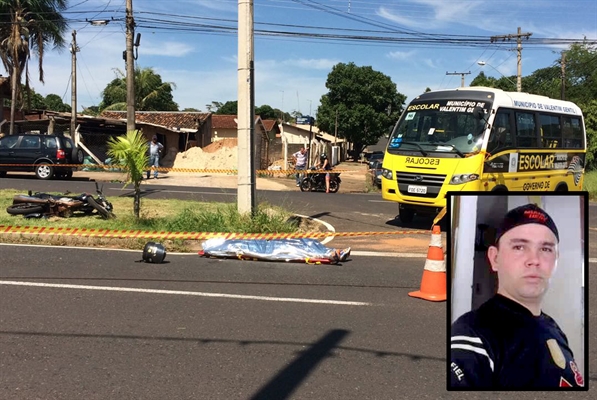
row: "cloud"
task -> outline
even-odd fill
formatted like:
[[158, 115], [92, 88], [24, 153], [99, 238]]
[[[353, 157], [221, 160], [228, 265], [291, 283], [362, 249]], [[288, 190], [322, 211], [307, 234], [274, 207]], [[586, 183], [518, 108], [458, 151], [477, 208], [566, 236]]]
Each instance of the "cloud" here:
[[323, 59], [289, 59], [282, 61], [282, 65], [287, 65], [304, 69], [325, 70], [330, 71], [334, 65], [339, 64], [339, 60]]
[[478, 1], [464, 2], [460, 3], [441, 0], [412, 0], [407, 2], [403, 2], [391, 9], [383, 6], [379, 7], [375, 14], [381, 17], [403, 26], [419, 29], [426, 29], [443, 27], [450, 23], [456, 22], [461, 23], [468, 20], [471, 13], [481, 6], [482, 2]]
[[179, 42], [167, 41], [162, 42], [155, 42], [145, 43], [139, 48], [139, 52], [144, 55], [157, 56], [180, 57], [186, 56], [193, 51], [193, 47], [183, 43]]
[[405, 52], [399, 51], [392, 51], [387, 54], [387, 57], [391, 59], [398, 60], [410, 60], [417, 53], [414, 51]]

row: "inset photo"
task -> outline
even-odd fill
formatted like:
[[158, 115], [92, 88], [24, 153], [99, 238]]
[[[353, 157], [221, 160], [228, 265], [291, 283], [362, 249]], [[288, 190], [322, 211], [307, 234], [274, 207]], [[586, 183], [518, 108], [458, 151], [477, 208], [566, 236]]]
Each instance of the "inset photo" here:
[[448, 276], [448, 390], [588, 390], [587, 373], [588, 356], [587, 307], [587, 292], [585, 276], [588, 272], [588, 193], [543, 193], [531, 196], [528, 192], [490, 193], [448, 193], [449, 218], [447, 270]]

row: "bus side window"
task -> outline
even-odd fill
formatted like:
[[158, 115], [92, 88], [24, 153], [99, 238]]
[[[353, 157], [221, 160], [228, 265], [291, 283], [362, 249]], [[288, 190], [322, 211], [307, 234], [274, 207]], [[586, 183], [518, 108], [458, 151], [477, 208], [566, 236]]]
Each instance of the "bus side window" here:
[[583, 134], [580, 119], [576, 117], [563, 116], [562, 119], [563, 147], [566, 148], [574, 148], [581, 149], [584, 147], [583, 140]]
[[539, 147], [537, 138], [536, 125], [533, 113], [516, 112], [517, 134], [516, 136], [517, 140], [517, 147], [522, 148], [535, 148]]
[[510, 121], [510, 113], [508, 112], [498, 111], [492, 127], [487, 148], [488, 153], [494, 153], [504, 148], [512, 147], [513, 145], [512, 131]]
[[539, 118], [540, 124], [540, 131], [541, 135], [542, 147], [547, 148], [562, 148], [562, 132], [560, 124], [559, 117], [554, 115], [540, 114]]

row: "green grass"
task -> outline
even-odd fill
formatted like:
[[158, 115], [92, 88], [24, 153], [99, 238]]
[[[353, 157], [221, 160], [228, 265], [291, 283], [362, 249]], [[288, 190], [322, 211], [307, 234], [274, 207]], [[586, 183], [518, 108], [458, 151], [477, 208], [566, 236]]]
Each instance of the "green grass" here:
[[[22, 216], [11, 216], [5, 210], [12, 202], [13, 196], [24, 192], [12, 190], [0, 190], [0, 225], [12, 226], [78, 228], [94, 229], [181, 232], [226, 232], [249, 233], [289, 233], [308, 230], [287, 211], [279, 207], [274, 207], [266, 203], [260, 203], [254, 216], [238, 214], [236, 204], [222, 203], [211, 203], [170, 199], [141, 199], [140, 219], [135, 218], [133, 212], [133, 199], [126, 197], [108, 197], [113, 206], [117, 218], [112, 220], [104, 220], [98, 214], [86, 215], [77, 212], [70, 218], [53, 217], [46, 219], [26, 219]], [[59, 236], [23, 234], [1, 234], [0, 241], [8, 243], [45, 244], [60, 246], [66, 245], [142, 249], [149, 239], [125, 238], [120, 239], [74, 236]], [[169, 251], [181, 251], [186, 252], [197, 249], [198, 241], [179, 239], [160, 241], [167, 246]]]
[[585, 173], [585, 174], [583, 186], [583, 190], [588, 191], [589, 193], [589, 198], [594, 201], [597, 201], [597, 171], [592, 171]]
[[131, 230], [152, 230], [174, 232], [229, 232], [250, 233], [293, 232], [297, 230], [296, 224], [288, 222], [291, 213], [278, 207], [271, 206], [266, 203], [260, 203], [254, 216], [244, 215], [239, 214], [235, 204], [197, 202], [172, 199], [167, 200], [153, 199], [141, 199], [141, 206], [140, 219], [135, 219], [133, 212], [133, 199], [126, 197], [109, 197], [108, 199], [113, 205], [117, 218], [112, 220], [105, 220], [95, 214], [88, 216], [78, 213], [69, 218], [54, 217], [47, 219], [25, 219], [21, 216], [12, 216], [5, 212], [6, 208], [11, 204], [13, 196], [23, 192], [12, 190], [0, 190], [0, 225], [52, 226], [56, 227]]

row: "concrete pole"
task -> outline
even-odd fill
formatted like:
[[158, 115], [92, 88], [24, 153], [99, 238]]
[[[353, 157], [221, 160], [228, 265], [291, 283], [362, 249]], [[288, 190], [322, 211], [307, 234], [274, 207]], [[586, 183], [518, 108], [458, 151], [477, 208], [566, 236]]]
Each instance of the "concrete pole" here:
[[254, 156], [255, 152], [254, 139], [254, 127], [255, 123], [254, 112], [254, 58], [253, 54], [254, 42], [253, 0], [238, 0], [238, 115], [237, 122], [238, 136], [238, 186], [237, 193], [238, 211], [242, 214], [250, 213], [254, 214], [256, 210], [255, 179], [255, 173]]
[[126, 0], [126, 71], [127, 93], [127, 131], [135, 131], [135, 97], [134, 74], [135, 69], [134, 64], [133, 46], [134, 30], [134, 24], [132, 0]]
[[517, 32], [517, 92], [521, 92], [522, 64], [522, 40], [521, 27], [518, 27]]
[[71, 54], [72, 52], [72, 64], [71, 71], [72, 69], [71, 84], [71, 112], [70, 131], [70, 135], [73, 140], [75, 140], [75, 135], [77, 115], [77, 88], [76, 65], [76, 54], [78, 50], [76, 42], [76, 30], [73, 30], [72, 35]]

